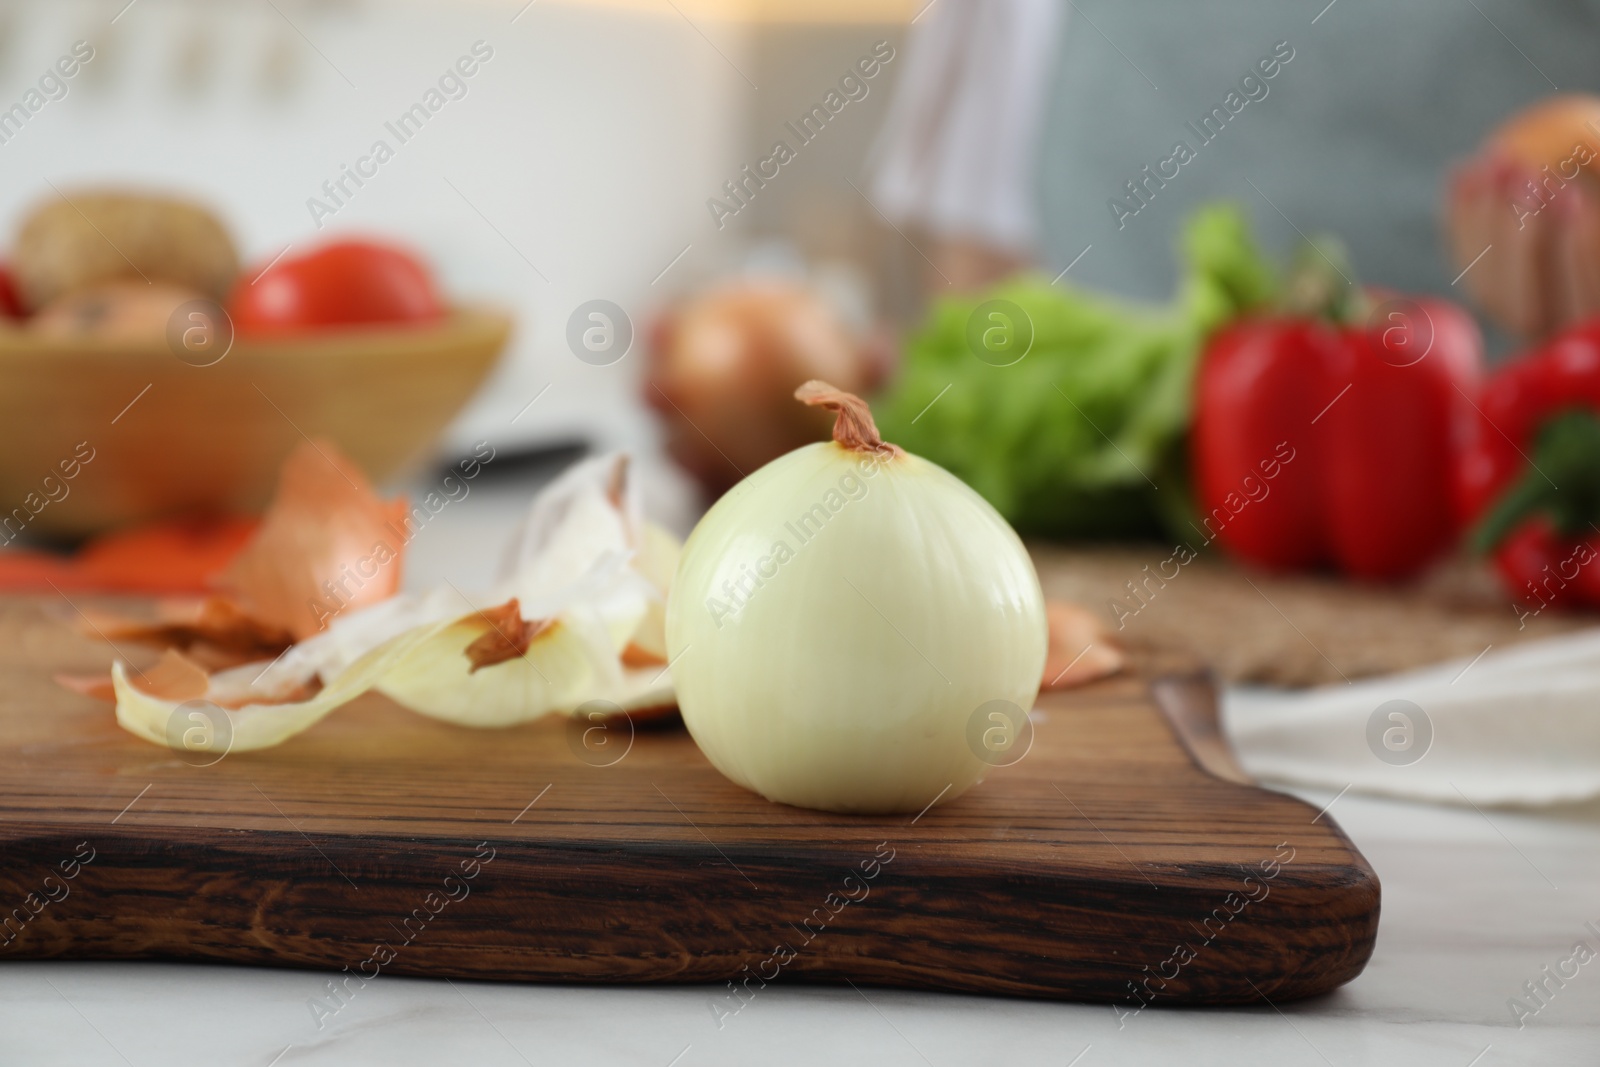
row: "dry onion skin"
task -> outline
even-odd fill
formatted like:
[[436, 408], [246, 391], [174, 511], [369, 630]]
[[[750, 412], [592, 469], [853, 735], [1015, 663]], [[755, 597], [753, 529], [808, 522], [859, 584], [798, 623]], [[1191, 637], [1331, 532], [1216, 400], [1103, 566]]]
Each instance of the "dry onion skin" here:
[[667, 605], [666, 639], [681, 714], [702, 752], [727, 778], [776, 802], [844, 813], [916, 812], [961, 795], [990, 767], [968, 742], [972, 721], [993, 701], [1005, 701], [1026, 713], [1037, 695], [1048, 648], [1044, 599], [1033, 564], [1017, 534], [976, 492], [944, 469], [880, 440], [865, 402], [821, 382], [808, 382], [795, 397], [837, 413], [833, 440], [798, 448], [754, 472], [716, 503], [686, 541]]
[[[642, 519], [637, 492], [627, 480], [628, 457], [618, 454], [578, 463], [535, 497], [497, 585], [473, 597], [448, 584], [425, 594], [397, 594], [347, 614], [288, 648], [274, 660], [246, 663], [213, 673], [171, 651], [163, 669], [133, 674], [119, 661], [111, 672], [119, 725], [154, 743], [176, 746], [183, 735], [169, 730], [173, 716], [189, 701], [204, 700], [228, 715], [231, 752], [279, 745], [368, 690], [376, 689], [413, 711], [465, 727], [503, 727], [604, 702], [604, 709], [638, 714], [672, 708], [675, 699], [664, 652], [665, 582], [675, 568], [678, 544], [671, 534]], [[262, 579], [261, 589], [294, 583]]]
[[[628, 713], [668, 709], [675, 703], [665, 657], [638, 653], [641, 646], [661, 647], [666, 588], [655, 575], [671, 574], [679, 544], [671, 534], [644, 519], [626, 454], [615, 454], [578, 463], [539, 493], [508, 553], [500, 582], [483, 594], [467, 598], [452, 584], [423, 595], [402, 594], [341, 621], [284, 659], [316, 661], [324, 677], [332, 676], [383, 639], [424, 626], [448, 624], [383, 673], [375, 688], [412, 711], [460, 725], [483, 727], [509, 726], [598, 701]], [[498, 614], [513, 600], [530, 633], [514, 654], [488, 662], [467, 653], [481, 639], [503, 638], [511, 626]]]
[[248, 751], [275, 746], [316, 724], [329, 713], [367, 691], [392, 666], [424, 643], [431, 634], [425, 629], [395, 638], [371, 650], [307, 699], [285, 701], [282, 696], [294, 687], [305, 688], [306, 679], [291, 680], [283, 674], [264, 684], [261, 664], [249, 664], [212, 675], [203, 690], [177, 693], [153, 693], [131, 680], [124, 662], [116, 661], [111, 669], [117, 721], [125, 730], [156, 744], [171, 746], [184, 735], [169, 730], [174, 714], [191, 701], [203, 701], [216, 707], [229, 721], [227, 751]]

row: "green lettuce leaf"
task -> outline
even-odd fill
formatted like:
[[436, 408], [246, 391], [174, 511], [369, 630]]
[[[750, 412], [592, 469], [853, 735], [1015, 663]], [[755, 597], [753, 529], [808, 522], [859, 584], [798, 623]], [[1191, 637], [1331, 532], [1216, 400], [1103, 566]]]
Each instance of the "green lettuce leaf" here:
[[[1241, 214], [1229, 205], [1202, 208], [1187, 224], [1181, 246], [1185, 277], [1168, 305], [1139, 305], [1021, 275], [980, 295], [942, 300], [910, 342], [892, 390], [873, 405], [884, 437], [956, 473], [984, 496], [1022, 533], [1051, 537], [1117, 537], [1159, 532], [1162, 517], [1182, 514], [1186, 492], [1181, 440], [1189, 423], [1192, 380], [1201, 346], [1217, 328], [1274, 297], [1274, 272], [1252, 240]], [[997, 299], [1019, 307], [1032, 325], [1033, 343], [1021, 360], [1002, 367], [978, 358], [969, 342], [969, 324], [980, 305]]]

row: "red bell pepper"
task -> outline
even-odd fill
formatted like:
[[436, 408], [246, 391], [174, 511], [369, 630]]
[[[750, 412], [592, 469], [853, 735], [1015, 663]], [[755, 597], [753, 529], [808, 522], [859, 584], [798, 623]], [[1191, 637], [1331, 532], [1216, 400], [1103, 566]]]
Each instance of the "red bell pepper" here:
[[213, 591], [216, 581], [256, 532], [260, 523], [252, 517], [195, 517], [162, 520], [97, 536], [70, 556], [42, 549], [10, 547], [0, 550], [0, 592], [34, 592], [69, 591], [166, 594], [205, 593]]
[[1458, 507], [1463, 517], [1478, 520], [1473, 543], [1482, 551], [1493, 551], [1496, 565], [1510, 592], [1531, 607], [1600, 605], [1600, 506], [1600, 319], [1570, 329], [1543, 347], [1501, 368], [1487, 382], [1480, 411], [1466, 435], [1457, 474]]
[[1482, 381], [1481, 339], [1471, 316], [1446, 300], [1388, 299], [1369, 312], [1364, 307], [1331, 305], [1331, 318], [1292, 313], [1243, 319], [1214, 337], [1203, 354], [1195, 392], [1196, 414], [1191, 439], [1194, 486], [1205, 537], [1244, 561], [1279, 571], [1331, 566], [1349, 575], [1370, 580], [1394, 580], [1417, 572], [1447, 549], [1460, 533], [1452, 492], [1456, 442], [1475, 413], [1472, 400]]

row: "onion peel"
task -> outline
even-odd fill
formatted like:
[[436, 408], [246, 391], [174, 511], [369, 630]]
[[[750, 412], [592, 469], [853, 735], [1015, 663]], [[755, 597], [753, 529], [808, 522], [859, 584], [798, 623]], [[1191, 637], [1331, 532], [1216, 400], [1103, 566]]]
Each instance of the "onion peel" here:
[[541, 633], [553, 625], [552, 620], [526, 620], [522, 618], [520, 605], [515, 597], [502, 605], [480, 611], [477, 616], [491, 628], [467, 646], [464, 652], [471, 665], [471, 672], [526, 655], [533, 641]]
[[1126, 665], [1124, 653], [1095, 614], [1078, 605], [1056, 600], [1047, 600], [1045, 605], [1049, 636], [1042, 689], [1059, 690], [1085, 685], [1118, 672]]
[[[306, 699], [283, 700], [309, 679], [281, 676], [263, 687], [258, 665], [248, 665], [210, 676], [206, 692], [200, 698], [216, 706], [228, 719], [230, 740], [227, 751], [250, 751], [274, 746], [307, 729], [339, 707], [372, 688], [385, 671], [432, 635], [434, 628], [426, 627], [399, 636], [373, 649]], [[170, 746], [169, 725], [186, 700], [173, 700], [145, 692], [129, 680], [127, 666], [118, 660], [112, 667], [117, 723], [130, 732], [158, 745]]]
[[187, 652], [196, 660], [215, 669], [274, 657], [295, 643], [292, 633], [261, 621], [228, 597], [212, 596], [199, 599], [169, 599], [157, 602], [153, 619], [141, 620], [91, 608], [78, 610], [78, 630], [88, 636], [99, 636], [111, 642], [128, 641]]
[[[321, 631], [334, 614], [378, 603], [399, 591], [405, 546], [404, 525], [408, 504], [401, 498], [386, 502], [379, 499], [363, 473], [330, 443], [305, 441], [285, 460], [274, 500], [257, 532], [218, 581], [252, 618], [303, 639]], [[370, 562], [375, 573], [363, 573]]]
[[809, 406], [822, 407], [837, 414], [832, 433], [833, 440], [844, 448], [858, 452], [877, 453], [894, 456], [905, 454], [898, 446], [883, 441], [866, 402], [857, 396], [839, 389], [823, 381], [814, 379], [804, 383], [796, 389], [794, 397]]
[[[505, 727], [554, 712], [617, 711], [648, 718], [669, 712], [677, 704], [665, 660], [662, 616], [680, 545], [672, 535], [642, 519], [626, 456], [603, 457], [577, 464], [536, 495], [496, 587], [475, 601], [448, 583], [426, 594], [393, 594], [327, 620], [297, 609], [291, 597], [310, 594], [332, 558], [390, 531], [380, 521], [389, 509], [315, 451], [301, 449], [286, 469], [274, 507], [228, 595], [162, 606], [155, 621], [97, 620], [119, 635], [167, 645], [162, 662], [133, 678], [122, 662], [114, 663], [110, 683], [120, 725], [147, 740], [176, 746], [167, 725], [185, 701], [202, 700], [227, 714], [232, 750], [267, 748], [301, 732], [344, 703], [373, 688], [413, 711], [466, 727]], [[320, 530], [316, 528], [315, 502], [331, 493], [350, 505]], [[61, 678], [67, 687], [95, 694], [104, 682]], [[89, 628], [110, 635], [85, 616]]]
[[167, 700], [182, 701], [203, 697], [209, 689], [209, 674], [205, 669], [175, 650], [167, 649], [155, 665], [138, 672], [139, 680], [135, 685], [141, 692]]
[[274, 499], [253, 534], [218, 580], [219, 592], [202, 598], [171, 598], [158, 602], [152, 618], [132, 618], [94, 609], [82, 612], [76, 626], [82, 634], [182, 650], [203, 666], [218, 669], [275, 657], [296, 643], [323, 630], [334, 616], [386, 600], [398, 591], [405, 550], [405, 499], [380, 500], [363, 474], [330, 443], [306, 441], [286, 457]]

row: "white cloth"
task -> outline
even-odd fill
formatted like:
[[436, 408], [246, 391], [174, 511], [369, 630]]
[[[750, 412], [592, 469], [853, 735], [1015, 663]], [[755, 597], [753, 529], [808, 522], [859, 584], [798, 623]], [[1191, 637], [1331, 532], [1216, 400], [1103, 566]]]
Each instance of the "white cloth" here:
[[1241, 688], [1223, 694], [1222, 727], [1243, 769], [1259, 780], [1355, 790], [1457, 804], [1545, 805], [1600, 796], [1600, 628], [1485, 653], [1475, 662], [1469, 659], [1390, 676], [1299, 692]]
[[1038, 240], [1036, 162], [1038, 137], [1058, 54], [1067, 5], [1061, 0], [934, 0], [911, 28], [904, 62], [890, 110], [873, 154], [873, 198], [877, 207], [898, 224], [916, 224], [944, 237], [969, 237], [1008, 250], [1029, 251]]

